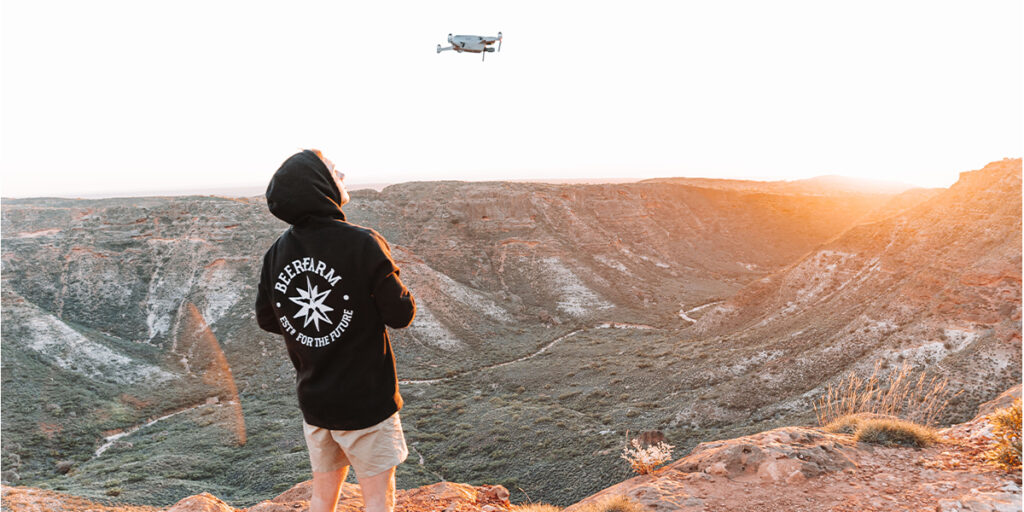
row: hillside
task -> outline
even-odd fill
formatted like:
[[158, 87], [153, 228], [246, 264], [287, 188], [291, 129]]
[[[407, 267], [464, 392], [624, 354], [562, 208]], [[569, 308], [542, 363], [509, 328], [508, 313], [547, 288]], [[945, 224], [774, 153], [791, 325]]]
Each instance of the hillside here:
[[969, 419], [975, 405], [1021, 379], [1021, 160], [996, 161], [980, 170], [962, 173], [959, 181], [949, 189], [900, 214], [879, 221], [858, 225], [819, 247], [784, 270], [753, 283], [726, 301], [708, 309], [693, 329], [701, 336], [728, 337], [729, 343], [751, 353], [772, 353], [752, 369], [763, 379], [758, 399], [766, 406], [811, 390], [827, 376], [868, 367], [878, 360], [893, 365], [906, 361], [947, 378], [967, 394], [953, 405], [954, 419]]
[[[859, 303], [838, 311], [807, 308], [757, 326], [792, 300], [766, 291], [835, 243], [881, 236], [885, 243], [864, 246], [884, 258], [890, 241], [910, 259], [927, 240], [909, 228], [858, 234], [924, 216], [921, 229], [941, 229], [943, 209], [961, 184], [935, 195], [842, 193], [801, 195], [727, 190], [668, 183], [597, 185], [431, 182], [355, 192], [345, 211], [353, 222], [374, 227], [387, 237], [420, 308], [412, 328], [392, 333], [406, 405], [403, 417], [412, 454], [397, 474], [401, 486], [415, 487], [443, 480], [506, 486], [517, 501], [529, 497], [566, 505], [628, 476], [617, 455], [624, 433], [658, 429], [681, 451], [705, 442], [807, 421], [810, 398], [835, 375], [870, 363], [876, 352], [843, 344], [880, 345], [874, 330], [843, 338], [836, 327], [861, 329]], [[285, 226], [268, 214], [262, 199], [193, 197], [90, 200], [36, 199], [2, 202], [3, 480], [89, 497], [165, 506], [193, 493], [210, 492], [238, 506], [252, 505], [309, 477], [293, 386], [294, 372], [279, 339], [257, 329], [251, 312], [259, 258]], [[969, 388], [946, 419], [961, 421], [979, 404], [1021, 378], [1009, 349], [1020, 348], [1020, 160], [1004, 179], [961, 179], [987, 201], [964, 205], [962, 227], [940, 234], [952, 246], [977, 244], [984, 232], [1018, 242], [995, 242], [986, 263], [1009, 278], [976, 282], [949, 324], [951, 343], [968, 345], [942, 366], [984, 369], [992, 356], [1006, 357], [1005, 371], [982, 373], [987, 379], [956, 381]], [[929, 344], [941, 317], [905, 323], [910, 343]], [[905, 282], [922, 263], [918, 259], [890, 270], [892, 282]], [[966, 251], [934, 254], [938, 266], [962, 265]], [[972, 309], [990, 313], [985, 329], [966, 323]], [[864, 289], [865, 302], [884, 300], [889, 288]], [[932, 360], [903, 357], [926, 369], [939, 369]], [[817, 272], [819, 280], [833, 280], [827, 261]], [[1004, 297], [1008, 307], [995, 306], [992, 297]], [[1004, 261], [1017, 263], [1016, 279]]]

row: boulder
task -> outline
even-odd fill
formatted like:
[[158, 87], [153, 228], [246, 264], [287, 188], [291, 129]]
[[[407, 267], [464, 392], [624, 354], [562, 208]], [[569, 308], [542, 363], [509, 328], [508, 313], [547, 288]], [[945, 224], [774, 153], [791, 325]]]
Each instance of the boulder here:
[[808, 427], [785, 427], [737, 439], [702, 443], [695, 448], [689, 456], [669, 465], [668, 469], [686, 473], [701, 472], [740, 481], [795, 482], [823, 474], [856, 467], [852, 448], [839, 442], [836, 436]]
[[237, 512], [237, 510], [213, 495], [204, 492], [200, 494], [187, 497], [179, 501], [165, 512]]

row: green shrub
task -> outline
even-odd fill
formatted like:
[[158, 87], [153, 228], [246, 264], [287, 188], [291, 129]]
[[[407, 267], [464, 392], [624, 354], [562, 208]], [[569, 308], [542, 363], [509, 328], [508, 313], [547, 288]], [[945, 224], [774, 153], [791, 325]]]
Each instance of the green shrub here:
[[925, 426], [903, 420], [888, 418], [873, 418], [862, 421], [854, 434], [854, 441], [863, 442], [888, 446], [904, 446], [920, 448], [929, 446], [937, 441], [938, 437], [934, 430]]
[[1017, 398], [1011, 407], [1000, 409], [986, 416], [993, 426], [993, 432], [996, 436], [992, 448], [984, 454], [988, 461], [1006, 470], [1020, 472], [1022, 465], [1022, 408], [1021, 399]]

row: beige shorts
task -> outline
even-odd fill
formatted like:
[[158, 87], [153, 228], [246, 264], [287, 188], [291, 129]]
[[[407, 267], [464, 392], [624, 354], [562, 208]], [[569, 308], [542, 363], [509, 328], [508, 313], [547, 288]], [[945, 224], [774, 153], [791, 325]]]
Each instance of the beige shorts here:
[[409, 456], [398, 412], [376, 425], [364, 429], [354, 430], [331, 430], [310, 425], [303, 421], [303, 430], [308, 449], [313, 472], [332, 472], [348, 465], [352, 466], [358, 478], [372, 477], [402, 463]]

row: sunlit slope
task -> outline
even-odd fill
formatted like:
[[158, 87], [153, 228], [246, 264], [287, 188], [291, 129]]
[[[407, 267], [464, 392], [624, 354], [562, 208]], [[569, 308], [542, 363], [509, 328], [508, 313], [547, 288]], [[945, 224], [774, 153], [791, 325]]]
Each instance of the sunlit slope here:
[[[962, 173], [957, 184], [921, 204], [894, 217], [855, 226], [841, 236], [818, 247], [786, 269], [754, 283], [724, 303], [709, 308], [694, 328], [698, 335], [726, 337], [729, 344], [764, 354], [751, 370], [757, 375], [759, 392], [756, 398], [742, 397], [743, 404], [806, 403], [798, 395], [812, 389], [830, 376], [880, 360], [890, 365], [906, 361], [949, 378], [965, 395], [953, 405], [958, 418], [966, 419], [976, 405], [1021, 380], [1021, 159], [997, 161], [980, 170]], [[739, 388], [732, 390], [732, 402], [749, 393]]]
[[892, 196], [853, 194], [825, 197], [737, 192], [667, 184], [568, 186], [530, 184], [431, 182], [392, 186], [380, 193], [360, 192], [358, 207], [350, 208], [353, 220], [375, 226], [393, 242], [406, 248], [438, 271], [474, 288], [505, 293], [498, 301], [508, 312], [559, 324], [590, 318], [643, 321], [671, 325], [681, 304], [696, 305], [711, 298], [729, 295], [746, 283], [793, 261], [818, 243], [847, 229], [857, 217], [884, 205]]

